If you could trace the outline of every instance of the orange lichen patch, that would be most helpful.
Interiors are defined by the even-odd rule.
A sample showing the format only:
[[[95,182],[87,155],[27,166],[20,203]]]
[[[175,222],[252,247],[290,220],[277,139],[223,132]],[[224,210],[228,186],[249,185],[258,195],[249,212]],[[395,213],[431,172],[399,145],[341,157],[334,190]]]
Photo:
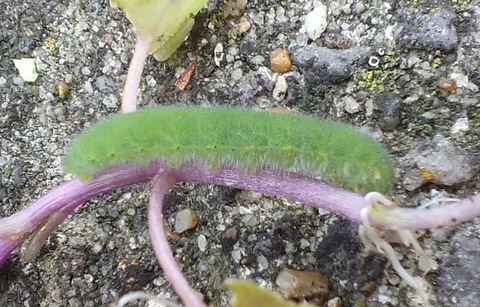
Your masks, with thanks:
[[[286,268],[277,276],[276,282],[279,287],[279,289],[283,296],[289,299],[300,299],[311,298],[317,296],[322,296],[328,294],[329,290],[329,280],[322,274],[315,272],[293,270]]]
[[[452,92],[457,88],[455,80],[451,79],[441,79],[438,84],[438,88],[448,92]]]
[[[410,191],[414,190],[425,184],[429,182],[441,183],[440,175],[439,171],[435,170],[431,170],[423,167],[420,167],[415,169],[407,171],[404,181],[405,188]]]
[[[181,77],[177,80],[175,84],[179,89],[183,91],[189,83],[194,72],[196,68],[196,61],[192,61],[185,70],[182,74]]]
[[[434,181],[432,182],[438,181],[438,171],[432,170],[434,171],[424,168],[420,168],[416,170],[415,169],[415,174],[425,180],[430,181]]]
[[[291,61],[290,56],[287,50],[283,48],[279,48],[272,51],[270,55],[270,67],[274,72],[281,73],[285,73],[291,71],[292,66],[292,62]]]

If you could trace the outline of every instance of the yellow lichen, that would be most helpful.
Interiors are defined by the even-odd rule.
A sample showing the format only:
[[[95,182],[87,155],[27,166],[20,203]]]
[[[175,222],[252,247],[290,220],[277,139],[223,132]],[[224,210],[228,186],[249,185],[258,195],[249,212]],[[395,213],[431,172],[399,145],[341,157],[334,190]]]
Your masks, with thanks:
[[[45,46],[45,47],[48,51],[52,52],[55,51],[56,47],[56,43],[57,43],[56,39],[52,38],[50,38],[46,41]]]

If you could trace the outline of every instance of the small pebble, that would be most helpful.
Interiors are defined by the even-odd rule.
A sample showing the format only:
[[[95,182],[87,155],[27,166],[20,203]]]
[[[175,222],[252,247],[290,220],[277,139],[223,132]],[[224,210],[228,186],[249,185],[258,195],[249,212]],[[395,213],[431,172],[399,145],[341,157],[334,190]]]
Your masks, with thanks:
[[[147,82],[147,85],[150,87],[155,87],[157,83],[154,76],[150,75],[147,75],[145,78]]]
[[[327,307],[340,307],[342,306],[342,302],[340,298],[339,297],[335,297],[335,298],[329,300],[327,304]]]
[[[329,280],[325,276],[320,273],[314,272],[293,270],[287,268],[280,273],[276,279],[276,283],[279,287],[279,289],[283,296],[290,299],[301,299],[318,295],[326,295],[329,291]]]
[[[458,133],[465,132],[469,130],[469,123],[468,118],[458,118],[452,127],[451,130],[452,134]]]
[[[54,110],[54,114],[56,119],[63,122],[64,120],[65,122],[65,108],[62,106],[56,106]]]
[[[247,0],[229,0],[226,5],[224,9],[224,13],[226,18],[229,19],[237,19],[241,17],[242,17],[246,10],[248,2]]]
[[[280,23],[284,22],[288,22],[289,20],[289,18],[284,14],[286,13],[284,8],[281,6],[279,6],[276,11],[276,21]]]
[[[360,105],[352,96],[348,96],[344,98],[344,100],[345,110],[350,114],[358,113],[360,109]]]
[[[265,58],[264,57],[260,55],[257,55],[255,56],[251,59],[252,63],[253,63],[257,65],[261,65],[265,62]]]
[[[238,36],[239,35],[246,33],[250,28],[251,27],[251,23],[248,21],[238,23],[235,27],[235,32]]]
[[[188,230],[192,229],[197,225],[198,221],[197,217],[194,211],[190,209],[186,209],[179,211],[176,215],[174,228],[176,233],[180,234]]]
[[[96,79],[95,84],[96,86],[100,91],[107,92],[111,89],[115,87],[115,81],[106,75],[101,75]]]
[[[66,98],[70,90],[70,88],[66,83],[62,82],[61,81],[58,85],[57,83],[57,91],[59,98],[63,99],[67,99]]]
[[[450,186],[470,180],[474,173],[476,162],[475,158],[472,153],[464,149],[455,146],[444,137],[440,135],[436,135],[432,141],[428,142],[426,141],[410,151],[405,158],[406,163],[411,165],[405,175],[404,182],[406,190],[414,190],[426,183],[430,182]]]
[[[285,73],[290,71],[292,67],[292,63],[289,55],[287,50],[282,48],[280,48],[272,51],[270,55],[270,67],[274,72],[281,73]]]
[[[83,67],[81,70],[82,74],[86,76],[89,76],[91,73],[90,69],[87,67]]]
[[[376,100],[376,104],[380,113],[380,122],[384,130],[393,130],[399,125],[401,121],[400,116],[400,109],[402,105],[402,101],[399,95],[393,92],[383,92],[378,95]]]
[[[258,221],[256,217],[252,214],[246,214],[241,218],[241,222],[246,226],[249,227],[253,227],[257,225]]]
[[[84,88],[87,93],[92,94],[93,94],[93,89],[92,84],[88,81],[86,81],[84,85]]]
[[[364,12],[365,10],[365,5],[361,2],[359,2],[355,4],[354,9],[354,13],[356,14],[360,14]]]
[[[97,254],[101,252],[103,248],[103,245],[102,244],[97,242],[98,243],[95,243],[92,249],[92,252],[95,254]]]
[[[233,227],[228,229],[223,232],[220,238],[221,246],[222,244],[222,249],[226,252],[232,251],[235,244],[238,240],[239,236],[237,228]]]
[[[439,81],[438,88],[450,93],[451,92],[452,92],[457,88],[455,80],[449,79],[442,79]]]
[[[118,99],[116,95],[112,94],[106,96],[102,101],[102,103],[108,108],[116,108],[118,103]]]
[[[325,30],[328,24],[327,19],[327,8],[324,4],[320,3],[311,12],[307,14],[304,27],[306,33],[310,39],[314,40],[318,39]]]
[[[236,81],[240,80],[243,76],[243,74],[242,70],[238,68],[239,69],[234,69],[231,73],[231,79],[235,81]]]
[[[305,34],[300,33],[297,37],[296,40],[297,45],[300,47],[307,46],[308,44],[308,36]]]
[[[457,87],[460,87],[465,88],[473,92],[477,92],[479,91],[479,87],[475,84],[469,81],[469,77],[467,75],[459,73],[453,73],[449,76],[455,81]]]
[[[13,83],[16,85],[22,85],[25,81],[20,77],[14,77],[13,79]]]
[[[274,99],[278,102],[282,101],[285,97],[286,93],[287,93],[288,85],[285,77],[281,76],[280,75],[277,79],[275,86],[272,93]]]
[[[214,61],[216,66],[220,67],[220,64],[223,59],[225,54],[224,53],[223,45],[220,43],[219,43],[215,46],[214,51]]]
[[[202,234],[198,236],[197,241],[198,246],[201,252],[205,252],[207,247],[207,240],[205,236],[205,235]]]

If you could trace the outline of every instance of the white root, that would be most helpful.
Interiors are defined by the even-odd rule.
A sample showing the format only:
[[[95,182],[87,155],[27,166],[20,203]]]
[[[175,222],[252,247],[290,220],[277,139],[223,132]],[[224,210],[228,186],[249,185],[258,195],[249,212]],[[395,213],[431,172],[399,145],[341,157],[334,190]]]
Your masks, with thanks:
[[[394,207],[398,205],[378,192],[370,192],[365,197],[366,204],[361,213],[363,224],[359,228],[359,235],[362,242],[368,250],[376,251],[382,254],[387,258],[398,275],[411,287],[415,289],[422,299],[424,306],[431,306],[430,301],[430,295],[432,291],[431,287],[425,279],[420,277],[415,277],[406,271],[401,264],[398,257],[390,244],[383,238],[385,234],[382,230],[372,227],[370,220],[372,218],[371,211],[373,206]],[[429,258],[423,249],[412,231],[406,230],[396,230],[397,234],[401,238],[403,243],[408,247],[412,246],[419,258],[419,261],[425,274],[429,271],[437,268],[437,264],[433,259]],[[376,224],[373,219],[373,224]]]
[[[117,303],[112,305],[111,307],[122,307],[128,304],[138,300],[143,300],[155,303],[157,307],[180,307],[182,306],[175,303],[160,297],[158,297],[154,295],[139,291],[136,292],[132,292],[125,295],[120,298]]]

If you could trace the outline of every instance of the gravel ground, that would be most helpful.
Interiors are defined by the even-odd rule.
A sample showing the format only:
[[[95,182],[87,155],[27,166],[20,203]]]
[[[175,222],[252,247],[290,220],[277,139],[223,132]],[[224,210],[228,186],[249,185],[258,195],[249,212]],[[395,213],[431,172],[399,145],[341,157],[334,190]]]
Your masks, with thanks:
[[[415,205],[430,198],[435,191],[454,197],[462,197],[479,191],[477,159],[479,153],[480,117],[480,0],[444,0],[342,0],[328,1],[328,23],[324,33],[314,42],[302,27],[314,4],[311,0],[287,1],[251,0],[241,19],[227,20],[224,16],[230,5],[224,1],[212,1],[198,16],[190,39],[165,63],[149,57],[141,88],[141,106],[178,105],[225,105],[256,109],[286,106],[299,112],[350,123],[370,133],[381,141],[392,155],[398,173],[396,186],[391,195],[402,204]],[[62,172],[61,161],[71,140],[86,127],[118,111],[120,93],[134,42],[132,28],[122,12],[109,7],[108,0],[83,1],[0,1],[0,111],[1,155],[0,216],[9,216],[68,178]],[[340,297],[344,306],[417,306],[414,290],[395,282],[395,274],[382,257],[366,253],[358,239],[356,226],[335,216],[280,199],[232,189],[186,183],[177,186],[167,197],[165,212],[172,224],[176,211],[186,208],[194,209],[199,218],[199,225],[172,244],[178,259],[192,284],[215,306],[227,306],[228,295],[222,285],[228,277],[249,278],[273,288],[275,279],[282,267],[321,272],[331,280],[332,290],[328,298]],[[146,201],[149,185],[140,185],[94,199],[80,208],[52,235],[35,264],[22,264],[16,251],[0,269],[0,306],[106,306],[125,293],[138,290],[174,297],[154,258],[146,227]],[[439,262],[439,270],[426,275],[436,294],[435,306],[477,306],[480,295],[478,287],[480,273],[479,220],[453,228],[431,232],[422,237],[423,247]],[[269,68],[269,53],[279,47],[288,48],[294,63],[293,72],[278,75]],[[40,77],[33,83],[23,82],[13,64],[12,58],[36,57]],[[174,86],[182,71],[194,59],[197,63],[195,76],[183,92]],[[397,247],[404,266],[415,272],[414,254],[406,248]],[[66,83],[71,90],[65,98],[58,97],[57,85]],[[214,48],[223,45],[224,57],[215,65]],[[235,25],[249,21],[251,28],[244,33],[235,32]],[[207,238],[207,250],[201,252],[196,241],[201,234]],[[232,227],[239,233],[235,244],[224,235]],[[452,90],[451,80],[456,80],[457,89]],[[415,170],[431,170],[419,175]]]

